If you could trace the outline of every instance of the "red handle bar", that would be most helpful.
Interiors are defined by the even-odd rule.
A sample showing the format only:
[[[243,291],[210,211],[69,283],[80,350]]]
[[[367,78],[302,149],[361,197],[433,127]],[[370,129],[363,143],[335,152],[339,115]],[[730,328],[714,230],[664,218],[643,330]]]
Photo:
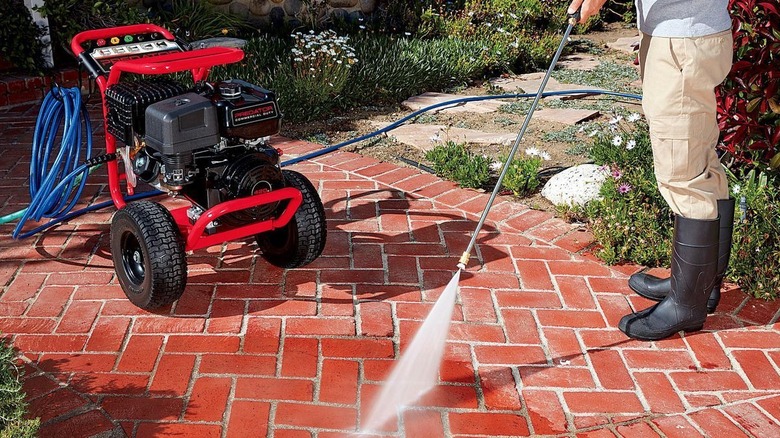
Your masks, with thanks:
[[[116,62],[112,67],[109,75],[108,86],[117,83],[122,72],[152,75],[166,74],[189,70],[199,69],[193,72],[195,82],[204,78],[198,77],[212,67],[241,61],[244,56],[244,51],[234,48],[212,47],[186,52],[177,52],[151,57],[126,60]]]
[[[74,36],[71,42],[71,49],[76,57],[85,51],[81,44],[86,41],[101,39],[107,39],[115,36],[129,34],[135,34],[149,32],[158,32],[163,35],[166,39],[175,40],[175,36],[166,29],[156,25],[147,23],[145,24],[139,24],[90,30],[82,32]]]

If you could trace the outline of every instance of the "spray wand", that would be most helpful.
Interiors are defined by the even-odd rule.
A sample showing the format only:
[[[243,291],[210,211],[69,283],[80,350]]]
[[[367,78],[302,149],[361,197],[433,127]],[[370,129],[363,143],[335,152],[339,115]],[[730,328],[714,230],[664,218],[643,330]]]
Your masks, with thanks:
[[[568,15],[567,27],[561,42],[554,55],[550,65],[545,74],[541,82],[538,90],[513,145],[499,176],[494,189],[484,209],[467,247],[461,256],[457,265],[458,270],[465,270],[468,263],[480,231],[483,226],[489,212],[502,186],[502,182],[517,151],[524,135],[527,129],[533,114],[537,107],[552,72],[575,25],[579,22],[580,16],[580,10],[576,12]]]

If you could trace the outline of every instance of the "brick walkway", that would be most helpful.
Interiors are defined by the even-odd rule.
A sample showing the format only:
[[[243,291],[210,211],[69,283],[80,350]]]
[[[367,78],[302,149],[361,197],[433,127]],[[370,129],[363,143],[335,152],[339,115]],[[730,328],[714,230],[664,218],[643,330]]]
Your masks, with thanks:
[[[323,256],[305,269],[286,271],[273,268],[256,255],[254,244],[232,243],[190,254],[188,291],[173,308],[152,315],[129,304],[118,285],[107,248],[111,209],[85,216],[30,240],[11,241],[9,225],[0,227],[0,329],[23,354],[27,376],[24,383],[33,414],[42,418],[41,436],[121,436],[256,437],[345,437],[355,431],[402,347],[407,344],[452,274],[488,195],[457,187],[430,175],[341,151],[295,167],[316,183],[326,206],[329,228],[328,242]],[[629,341],[615,327],[621,315],[650,303],[630,293],[625,281],[637,266],[608,267],[581,251],[593,241],[588,231],[507,200],[499,201],[473,258],[464,275],[438,386],[387,429],[385,436],[521,436],[526,435],[780,437],[780,331],[776,322],[780,304],[748,299],[738,290],[726,291],[719,313],[709,318],[703,332],[652,343]],[[26,106],[0,111],[0,215],[15,211],[25,205],[31,131],[38,107]],[[276,144],[292,156],[317,146],[278,139]],[[105,189],[103,168],[90,178],[89,196]]]

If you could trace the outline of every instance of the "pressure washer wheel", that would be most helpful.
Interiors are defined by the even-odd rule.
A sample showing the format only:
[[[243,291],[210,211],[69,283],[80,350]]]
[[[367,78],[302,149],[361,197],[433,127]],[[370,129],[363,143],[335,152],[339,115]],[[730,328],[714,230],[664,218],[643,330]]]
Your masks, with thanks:
[[[289,170],[282,170],[287,186],[300,190],[303,196],[302,203],[292,219],[284,228],[256,235],[256,240],[261,250],[262,257],[272,264],[282,268],[296,268],[310,263],[322,253],[326,242],[326,224],[324,207],[320,198],[314,187],[308,179],[300,173]]]
[[[175,222],[168,210],[157,202],[141,201],[128,204],[125,208],[116,212],[112,220],[110,237],[112,257],[121,287],[131,302],[142,309],[154,309],[173,303],[182,295],[186,284],[187,270],[184,243]]]

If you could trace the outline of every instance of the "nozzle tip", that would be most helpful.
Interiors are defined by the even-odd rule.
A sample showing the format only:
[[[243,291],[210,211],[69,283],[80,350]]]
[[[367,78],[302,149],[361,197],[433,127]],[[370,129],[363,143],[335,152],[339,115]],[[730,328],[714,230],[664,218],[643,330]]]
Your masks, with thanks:
[[[458,263],[457,266],[458,269],[461,270],[465,270],[466,268],[466,266],[462,263]]]

